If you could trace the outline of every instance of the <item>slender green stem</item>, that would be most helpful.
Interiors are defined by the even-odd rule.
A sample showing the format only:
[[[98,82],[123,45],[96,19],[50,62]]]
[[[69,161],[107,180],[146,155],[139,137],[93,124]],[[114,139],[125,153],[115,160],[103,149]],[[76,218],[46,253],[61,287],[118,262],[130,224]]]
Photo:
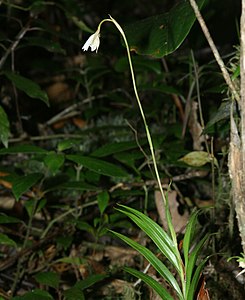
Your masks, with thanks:
[[[126,47],[129,64],[134,91],[136,98],[140,111],[143,121],[151,154],[155,173],[158,185],[164,204],[166,210],[166,214],[168,226],[170,233],[176,249],[175,253],[179,261],[180,271],[179,275],[181,280],[182,287],[184,298],[186,294],[186,289],[184,271],[182,267],[183,263],[180,254],[178,250],[178,246],[176,234],[173,226],[171,217],[170,212],[168,206],[168,202],[163,190],[159,173],[157,165],[155,153],[153,144],[151,136],[146,119],[142,105],[139,97],[135,77],[134,70],[131,57],[130,49],[124,32],[120,25],[117,22],[117,21],[110,16],[110,21],[113,22],[121,34],[123,38]],[[99,24],[101,25],[103,21]]]
[[[142,117],[146,132],[149,145],[153,162],[155,173],[158,184],[164,204],[166,205],[166,197],[163,191],[163,190],[158,169],[155,156],[154,148],[150,132],[148,126],[145,116],[143,108],[138,94],[134,71],[131,56],[129,47],[126,36],[125,35],[123,30],[116,20],[114,20],[111,16],[111,20],[115,25],[121,34],[123,38],[127,51],[127,53],[129,64],[131,75],[133,86],[134,91],[136,98],[140,111]]]

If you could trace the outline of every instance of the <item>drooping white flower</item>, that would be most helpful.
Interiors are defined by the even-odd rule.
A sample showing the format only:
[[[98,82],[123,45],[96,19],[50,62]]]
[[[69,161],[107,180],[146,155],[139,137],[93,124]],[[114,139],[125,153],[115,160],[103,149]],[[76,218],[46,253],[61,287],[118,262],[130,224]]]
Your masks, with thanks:
[[[92,51],[96,51],[96,53],[97,53],[100,43],[100,29],[96,29],[98,30],[88,38],[88,39],[82,48],[85,52],[86,51],[89,49],[90,46],[91,50]]]

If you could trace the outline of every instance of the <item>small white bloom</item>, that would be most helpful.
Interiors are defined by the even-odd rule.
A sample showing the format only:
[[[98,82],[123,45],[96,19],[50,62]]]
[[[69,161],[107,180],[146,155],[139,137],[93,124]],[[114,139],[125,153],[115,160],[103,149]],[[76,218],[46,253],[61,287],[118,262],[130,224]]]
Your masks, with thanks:
[[[85,52],[86,51],[89,49],[90,46],[91,50],[92,51],[96,51],[96,53],[97,53],[100,43],[100,31],[98,28],[97,31],[88,38],[88,39],[82,48]]]

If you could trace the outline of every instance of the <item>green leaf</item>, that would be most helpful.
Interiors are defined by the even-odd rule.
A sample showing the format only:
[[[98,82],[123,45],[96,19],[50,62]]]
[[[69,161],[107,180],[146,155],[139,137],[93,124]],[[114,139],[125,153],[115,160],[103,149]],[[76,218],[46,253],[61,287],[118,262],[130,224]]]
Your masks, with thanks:
[[[212,160],[212,159],[209,153],[204,151],[193,151],[187,154],[178,161],[180,161],[185,163],[191,166],[196,167],[200,167],[206,164],[206,163],[210,163]]]
[[[38,84],[31,80],[15,73],[5,71],[4,74],[18,89],[26,93],[29,97],[41,100],[49,106],[49,100],[47,95],[45,91],[41,90],[40,86]]]
[[[30,154],[46,153],[47,152],[46,150],[41,148],[34,145],[29,145],[25,144],[23,145],[10,147],[7,149],[1,149],[0,151],[0,155],[11,154],[23,153]]]
[[[119,205],[121,209],[116,209],[126,215],[150,237],[157,247],[163,254],[173,265],[175,267],[179,274],[181,274],[182,265],[179,264],[178,256],[179,259],[179,254],[178,250],[176,246],[167,233],[156,223],[148,217],[142,213],[132,208],[123,205]]]
[[[185,266],[189,265],[188,264],[189,255],[190,247],[192,240],[196,230],[197,218],[199,211],[195,211],[191,216],[186,227],[185,233],[183,241],[183,249],[185,262]]]
[[[65,189],[78,190],[82,191],[86,190],[91,191],[97,191],[98,189],[98,187],[92,185],[82,181],[77,181],[75,182],[70,182],[62,183],[62,185],[60,186],[58,186],[58,188]]]
[[[137,143],[133,141],[131,142],[120,142],[110,143],[105,145],[100,148],[95,150],[91,155],[94,156],[98,157],[102,157],[121,152],[133,149],[138,147]]]
[[[16,248],[17,247],[16,242],[8,237],[7,235],[0,233],[0,245],[6,245],[11,246]]]
[[[192,276],[195,266],[198,256],[209,236],[207,233],[201,240],[200,240],[191,253],[189,257],[188,263],[189,264],[185,265],[186,271],[186,290],[189,291],[189,289],[192,283],[192,280],[194,280],[194,276],[192,279]],[[201,269],[200,270],[201,272]]]
[[[161,74],[162,72],[162,67],[160,61],[150,59],[146,59],[146,57],[134,56],[133,55],[132,60],[133,64],[137,74],[137,72],[154,72],[157,74]],[[118,72],[123,72],[128,71],[128,58],[126,57],[120,57],[122,58],[118,59],[115,65],[115,70]]]
[[[33,173],[25,176],[19,177],[13,181],[13,185],[12,190],[15,197],[18,200],[22,194],[26,192],[28,190],[40,180],[43,176],[42,174],[38,173]]]
[[[191,282],[190,288],[188,290],[188,298],[186,299],[194,299],[194,296],[199,282],[201,273],[205,265],[209,258],[209,256],[207,257],[201,261],[201,262],[198,266],[195,272]]]
[[[150,250],[134,241],[123,235],[110,230],[112,233],[121,239],[137,251],[146,258],[156,271],[174,288],[177,293],[179,297],[179,299],[184,299],[184,298],[181,291],[179,286],[175,278],[169,270]]]
[[[45,300],[53,300],[53,298],[48,292],[38,289],[36,289],[30,292],[29,292],[22,296],[19,296],[11,298],[13,300]]]
[[[108,176],[117,177],[127,177],[128,175],[125,170],[113,164],[99,159],[86,156],[78,155],[67,155],[66,158],[93,171],[100,174]]]
[[[94,33],[94,31],[90,28],[81,20],[76,17],[77,16],[72,16],[68,15],[68,19],[69,17],[79,29],[86,32],[90,33]]]
[[[124,29],[130,48],[130,50],[143,55],[150,55],[156,57],[162,57],[176,50],[184,40],[188,34],[196,19],[192,8],[190,5],[189,1],[181,1],[167,13],[154,16],[134,23],[124,27]],[[197,1],[200,9],[205,1],[205,0]]]
[[[17,223],[22,222],[20,219],[6,215],[1,213],[0,216],[0,224]]]
[[[234,101],[228,100],[230,101],[225,101],[221,103],[220,107],[218,109],[217,113],[214,115],[213,116],[206,125],[205,130],[204,128],[204,133],[206,133],[209,128],[216,123],[222,120],[226,120],[229,119],[231,110],[231,105],[233,105],[233,111],[237,111],[236,110],[235,104],[236,105]]]
[[[58,143],[57,149],[59,152],[72,148],[74,146],[79,144],[80,142],[79,140],[69,139],[65,140],[63,140]]]
[[[107,191],[102,191],[104,192],[99,193],[97,197],[98,205],[101,215],[102,215],[104,211],[108,205],[110,197]]]
[[[174,298],[167,292],[163,286],[154,279],[151,277],[138,271],[128,267],[124,267],[124,270],[129,273],[145,282],[148,286],[149,286],[164,300],[174,300]]]
[[[108,275],[104,274],[93,274],[95,275],[91,275],[85,279],[81,281],[79,281],[74,285],[77,287],[81,288],[83,290],[90,287],[99,281],[100,281],[108,277]]]
[[[10,126],[9,122],[8,117],[1,105],[0,107],[0,140],[7,149],[8,145],[8,139],[10,135]]]
[[[60,277],[57,273],[51,272],[41,272],[43,273],[39,273],[34,276],[35,279],[38,283],[52,287],[56,289],[58,288],[60,281]]]
[[[64,159],[64,155],[61,153],[50,152],[44,159],[44,163],[48,168],[53,175],[55,175],[59,169],[64,163],[65,157]]]
[[[94,274],[96,275],[92,275],[85,279],[81,281],[78,281],[73,287],[69,289],[64,292],[65,298],[68,300],[86,300],[82,291],[87,288],[102,280],[108,276],[105,274]]]
[[[45,49],[50,52],[55,53],[65,54],[64,55],[66,54],[65,48],[64,50],[59,43],[55,42],[51,39],[49,40],[44,38],[38,37],[29,37],[25,39],[27,42],[27,46],[36,46],[41,47]]]
[[[64,295],[66,300],[85,300],[85,298],[84,294],[81,289],[75,286],[73,287],[68,289],[63,292]]]

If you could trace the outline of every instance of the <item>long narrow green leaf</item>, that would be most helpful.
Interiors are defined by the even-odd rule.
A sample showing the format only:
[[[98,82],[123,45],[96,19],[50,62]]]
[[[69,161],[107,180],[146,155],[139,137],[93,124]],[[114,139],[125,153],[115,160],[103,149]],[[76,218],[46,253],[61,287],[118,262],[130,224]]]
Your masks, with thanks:
[[[123,235],[119,233],[110,230],[111,232],[129,245],[136,250],[148,260],[148,261],[161,276],[174,288],[177,293],[179,297],[179,299],[184,299],[183,295],[179,286],[175,278],[169,270],[162,262],[162,261],[157,258],[150,250],[134,241]]]
[[[124,270],[129,273],[145,282],[148,285],[162,298],[160,299],[167,300],[174,300],[173,298],[166,290],[163,286],[151,277],[138,271],[128,267],[124,267]]]
[[[194,298],[194,297],[198,283],[199,282],[201,273],[205,265],[209,258],[209,256],[205,258],[197,268],[192,279],[190,287],[187,291],[187,300],[193,300]]]
[[[195,231],[195,228],[197,220],[197,216],[199,212],[197,211],[195,211],[191,216],[188,223],[186,227],[185,233],[183,241],[183,250],[184,254],[185,266],[187,266],[188,265],[189,253],[191,241]]]
[[[119,206],[123,208],[121,209],[116,209],[119,211],[123,213],[129,217],[134,222],[148,235],[167,259],[171,262],[178,272],[180,275],[182,266],[180,265],[178,260],[177,257],[179,256],[178,249],[176,249],[175,245],[170,238],[166,232],[156,223],[148,217],[142,213],[132,208],[125,206],[121,205]]]
[[[208,234],[201,239],[195,247],[193,251],[191,253],[189,257],[188,263],[189,264],[185,265],[186,273],[186,290],[188,291],[192,280],[192,276],[195,265],[199,254],[204,244],[207,240],[209,236]]]

